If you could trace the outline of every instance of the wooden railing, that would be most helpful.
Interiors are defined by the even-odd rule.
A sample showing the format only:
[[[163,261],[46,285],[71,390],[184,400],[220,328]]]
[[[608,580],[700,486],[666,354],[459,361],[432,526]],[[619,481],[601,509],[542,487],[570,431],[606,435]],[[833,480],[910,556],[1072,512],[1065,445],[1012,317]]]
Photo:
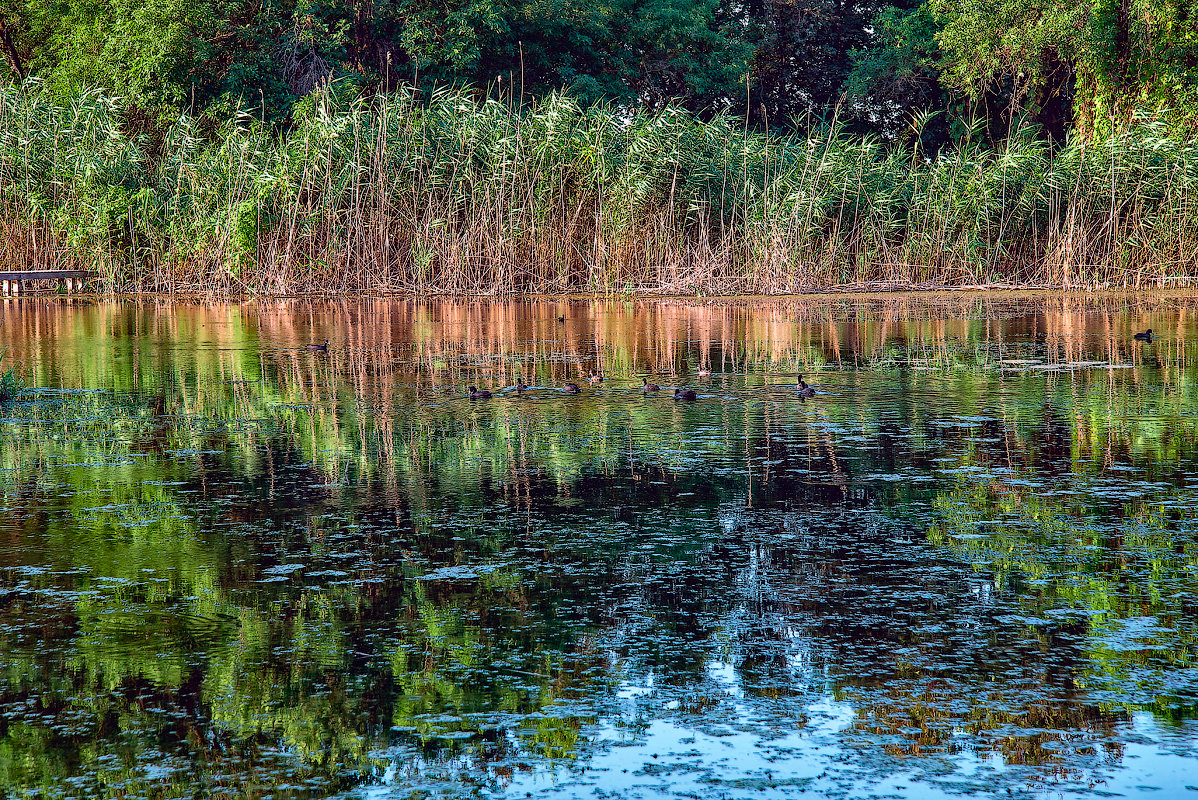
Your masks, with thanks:
[[[83,290],[85,280],[97,276],[94,272],[87,270],[17,270],[13,271],[0,271],[0,295],[7,296],[16,296],[28,291],[31,287],[26,286],[27,282],[61,281],[67,293]]]

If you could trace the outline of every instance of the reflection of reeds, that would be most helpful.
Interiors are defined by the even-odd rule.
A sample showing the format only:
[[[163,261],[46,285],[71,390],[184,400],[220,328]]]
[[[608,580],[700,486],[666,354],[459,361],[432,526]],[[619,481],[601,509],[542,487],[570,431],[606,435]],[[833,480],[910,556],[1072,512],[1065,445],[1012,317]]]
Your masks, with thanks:
[[[783,293],[846,285],[882,288],[932,284],[1175,285],[1193,278],[1198,223],[1191,197],[1198,180],[1198,145],[1169,137],[1150,122],[1103,141],[1075,141],[1058,150],[1018,135],[997,151],[968,147],[925,161],[838,130],[780,138],[749,132],[726,116],[702,122],[675,110],[626,116],[554,95],[522,109],[447,91],[422,100],[401,92],[337,111],[323,105],[283,135],[263,129],[250,118],[234,118],[217,137],[206,138],[192,119],[170,125],[154,157],[121,130],[116,101],[87,93],[62,106],[33,82],[0,93],[0,263],[43,267],[81,265],[100,270],[105,287],[209,294],[339,292],[356,291],[507,295],[523,292]]]
[[[544,470],[565,482],[584,465],[640,456],[649,441],[649,463],[671,465],[705,443],[683,444],[684,422],[639,394],[640,376],[648,373],[667,386],[693,382],[720,397],[730,428],[725,447],[748,446],[763,430],[798,428],[807,430],[807,453],[834,484],[844,480],[839,425],[873,425],[872,396],[885,405],[910,392],[973,397],[1004,418],[1005,459],[1026,459],[1022,439],[1040,423],[1035,407],[1016,401],[1022,391],[1076,411],[1072,441],[1086,451],[1140,452],[1157,448],[1167,459],[1189,439],[1166,435],[1189,398],[1187,375],[1198,358],[1188,319],[1198,301],[1185,297],[955,296],[867,298],[825,304],[793,299],[749,302],[574,302],[565,306],[567,322],[557,322],[562,303],[381,301],[259,302],[247,305],[100,304],[82,308],[51,302],[22,302],[5,313],[9,355],[34,385],[109,389],[154,401],[149,413],[177,417],[169,430],[181,449],[197,447],[201,431],[183,423],[189,419],[216,419],[231,432],[253,438],[256,421],[287,432],[330,484],[344,484],[348,476],[385,475],[389,495],[415,490],[403,482],[449,468],[502,478],[512,492],[528,494],[530,471]],[[501,394],[495,402],[465,404],[463,385],[512,386],[518,376],[540,386],[558,386],[601,365],[609,379],[575,403],[560,403],[552,392],[526,402]],[[792,373],[800,371],[866,400],[816,402],[799,411],[791,402]],[[1150,355],[1150,369],[1068,368],[1083,357],[1135,365]],[[1037,365],[1062,372],[1010,369],[1002,359],[1026,355],[1034,345]],[[1149,349],[1130,340],[1130,331],[1148,325],[1165,332]],[[306,352],[303,342],[331,338],[329,353]],[[711,378],[694,377],[701,363],[714,367]],[[751,480],[767,480],[773,469],[766,465]],[[1153,404],[1151,418],[1140,419],[1145,402]],[[902,400],[917,412],[924,400]],[[1132,416],[1135,426],[1108,424]],[[613,403],[631,416],[612,415]],[[733,436],[734,419],[747,426]],[[1127,309],[1141,316],[1134,326]]]
[[[1187,333],[1198,301],[1183,295],[1140,296],[947,294],[878,296],[825,302],[791,299],[718,302],[646,301],[570,302],[566,322],[557,322],[560,303],[380,300],[255,303],[249,305],[103,304],[82,308],[54,303],[23,303],[5,310],[9,362],[28,372],[32,385],[97,386],[159,394],[164,380],[194,391],[197,370],[220,381],[251,381],[251,387],[273,375],[282,380],[289,402],[321,403],[348,399],[377,411],[394,410],[404,397],[437,398],[460,394],[468,382],[493,389],[513,385],[518,377],[541,386],[557,386],[602,368],[607,378],[602,390],[639,387],[642,374],[657,376],[665,385],[693,380],[700,365],[714,369],[710,382],[718,386],[722,373],[764,373],[766,382],[780,382],[792,371],[861,367],[997,368],[1003,358],[1019,355],[1020,342],[1039,341],[1047,365],[1097,358],[1115,364],[1132,362],[1148,352],[1162,368],[1185,368],[1198,360],[1198,347]],[[131,375],[112,376],[113,363],[90,352],[102,340],[132,348]],[[198,349],[188,370],[166,377],[162,368],[180,356],[172,342],[193,342]],[[1150,325],[1160,333],[1150,349],[1131,339],[1131,331]],[[331,338],[329,354],[304,352],[303,342]]]

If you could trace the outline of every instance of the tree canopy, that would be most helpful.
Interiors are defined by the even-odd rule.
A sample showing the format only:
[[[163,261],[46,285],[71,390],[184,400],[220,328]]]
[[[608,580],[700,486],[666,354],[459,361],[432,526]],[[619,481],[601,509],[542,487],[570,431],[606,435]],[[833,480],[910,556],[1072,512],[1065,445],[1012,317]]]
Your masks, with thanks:
[[[409,83],[422,87],[465,85],[519,99],[565,89],[584,103],[600,101],[653,109],[673,104],[698,112],[733,111],[760,125],[787,126],[797,119],[836,117],[893,138],[910,129],[910,121],[935,119],[944,137],[950,119],[984,118],[999,134],[1017,122],[1034,121],[1048,137],[1062,138],[1075,127],[1085,135],[1117,127],[1142,112],[1185,126],[1198,109],[1198,0],[899,0],[889,3],[860,0],[663,0],[399,0],[130,0],[0,0],[0,80],[19,81],[33,75],[57,92],[99,87],[152,114],[256,109],[268,119],[286,120],[297,101],[321,85],[335,84],[342,93],[374,92]]]

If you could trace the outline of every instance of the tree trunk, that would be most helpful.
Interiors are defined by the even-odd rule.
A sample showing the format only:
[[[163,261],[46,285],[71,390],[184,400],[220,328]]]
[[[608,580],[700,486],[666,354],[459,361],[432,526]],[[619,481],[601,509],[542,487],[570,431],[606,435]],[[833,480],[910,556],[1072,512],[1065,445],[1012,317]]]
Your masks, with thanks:
[[[1119,0],[1119,6],[1115,39],[1116,82],[1112,89],[1112,110],[1121,115],[1125,106],[1123,99],[1131,95],[1131,76],[1133,56],[1130,27],[1131,9],[1131,0]]]
[[[5,24],[4,19],[0,16],[0,47],[2,47],[10,62],[12,68],[18,77],[18,81],[23,81],[26,76],[23,65],[18,52]]]
[[[1075,77],[1071,66],[1054,54],[1047,59],[1044,81],[1037,91],[1035,101],[1037,119],[1047,137],[1059,144],[1064,144],[1069,129],[1074,121],[1072,115],[1072,103]]]

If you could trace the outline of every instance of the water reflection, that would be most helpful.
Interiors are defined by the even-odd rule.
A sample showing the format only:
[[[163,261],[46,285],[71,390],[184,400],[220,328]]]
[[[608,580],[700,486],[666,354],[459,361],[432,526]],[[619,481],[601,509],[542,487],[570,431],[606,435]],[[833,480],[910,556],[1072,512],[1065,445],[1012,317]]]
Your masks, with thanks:
[[[945,296],[698,304],[662,302],[425,303],[390,301],[231,305],[74,304],[24,300],[3,305],[4,362],[19,365],[35,389],[0,411],[0,785],[7,793],[61,796],[418,796],[426,794],[713,796],[831,796],[1181,791],[1196,762],[1198,547],[1194,531],[1196,302],[1182,297],[1074,298]],[[698,390],[695,404],[641,393],[641,377]],[[818,388],[805,400],[792,388],[798,371]],[[492,400],[467,400],[466,384],[490,388]],[[1161,334],[1149,345],[1131,338],[1147,326]],[[569,380],[585,385],[576,398],[559,390]],[[328,354],[302,347],[329,337]]]

